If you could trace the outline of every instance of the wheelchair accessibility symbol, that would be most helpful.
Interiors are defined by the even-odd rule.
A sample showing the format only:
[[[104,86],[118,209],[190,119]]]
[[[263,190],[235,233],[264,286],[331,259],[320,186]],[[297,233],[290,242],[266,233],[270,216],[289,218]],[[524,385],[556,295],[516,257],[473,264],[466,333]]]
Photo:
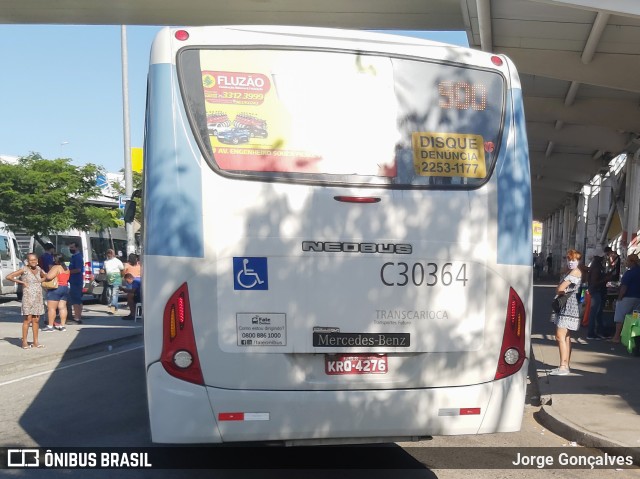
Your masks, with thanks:
[[[268,290],[268,278],[267,257],[233,257],[234,290]]]

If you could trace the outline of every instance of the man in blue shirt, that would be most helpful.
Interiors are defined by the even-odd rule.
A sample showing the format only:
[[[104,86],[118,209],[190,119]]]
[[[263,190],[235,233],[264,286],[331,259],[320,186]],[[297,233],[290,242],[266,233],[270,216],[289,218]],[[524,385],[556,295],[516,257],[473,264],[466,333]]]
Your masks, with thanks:
[[[50,241],[44,245],[44,253],[40,256],[39,261],[39,265],[44,272],[48,274],[49,270],[54,263],[54,259],[55,247]]]
[[[74,321],[79,324],[82,324],[82,312],[83,306],[82,301],[84,281],[84,261],[81,249],[77,243],[73,242],[68,245],[71,256],[69,267],[70,274],[69,283],[69,302],[73,308]]]
[[[135,277],[130,273],[126,273],[123,278],[125,285],[121,286],[121,290],[127,294],[127,303],[131,313],[127,316],[122,317],[123,320],[134,320],[136,304],[141,302],[141,279]]]
[[[637,254],[629,254],[625,264],[629,269],[623,274],[614,313],[614,320],[616,328],[615,334],[611,341],[617,343],[621,341],[621,335],[626,315],[631,313],[640,303],[640,260]]]

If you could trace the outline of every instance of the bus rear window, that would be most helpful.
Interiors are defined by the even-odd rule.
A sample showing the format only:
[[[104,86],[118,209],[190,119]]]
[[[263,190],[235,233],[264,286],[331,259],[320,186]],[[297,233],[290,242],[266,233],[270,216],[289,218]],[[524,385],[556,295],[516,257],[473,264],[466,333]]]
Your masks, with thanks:
[[[357,52],[221,49],[185,49],[178,56],[178,68],[181,86],[194,132],[198,136],[205,156],[214,169],[224,174],[257,177],[272,180],[319,182],[327,184],[364,184],[408,188],[461,186],[478,187],[490,176],[499,148],[503,124],[505,96],[505,80],[498,72],[423,60],[363,54]]]

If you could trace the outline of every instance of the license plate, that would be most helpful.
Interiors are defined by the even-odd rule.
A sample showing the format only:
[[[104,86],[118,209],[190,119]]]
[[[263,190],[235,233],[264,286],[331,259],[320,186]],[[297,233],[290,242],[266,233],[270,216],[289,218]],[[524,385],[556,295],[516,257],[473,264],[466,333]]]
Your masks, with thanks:
[[[328,375],[349,375],[372,374],[386,374],[388,370],[387,355],[325,355],[325,373]]]

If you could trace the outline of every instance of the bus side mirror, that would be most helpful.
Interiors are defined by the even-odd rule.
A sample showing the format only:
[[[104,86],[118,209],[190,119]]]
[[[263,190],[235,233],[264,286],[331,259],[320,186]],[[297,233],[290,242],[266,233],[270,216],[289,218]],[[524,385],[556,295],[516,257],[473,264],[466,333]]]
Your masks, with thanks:
[[[124,215],[123,215],[125,223],[132,223],[134,219],[136,210],[136,204],[135,200],[126,200],[124,211]]]

